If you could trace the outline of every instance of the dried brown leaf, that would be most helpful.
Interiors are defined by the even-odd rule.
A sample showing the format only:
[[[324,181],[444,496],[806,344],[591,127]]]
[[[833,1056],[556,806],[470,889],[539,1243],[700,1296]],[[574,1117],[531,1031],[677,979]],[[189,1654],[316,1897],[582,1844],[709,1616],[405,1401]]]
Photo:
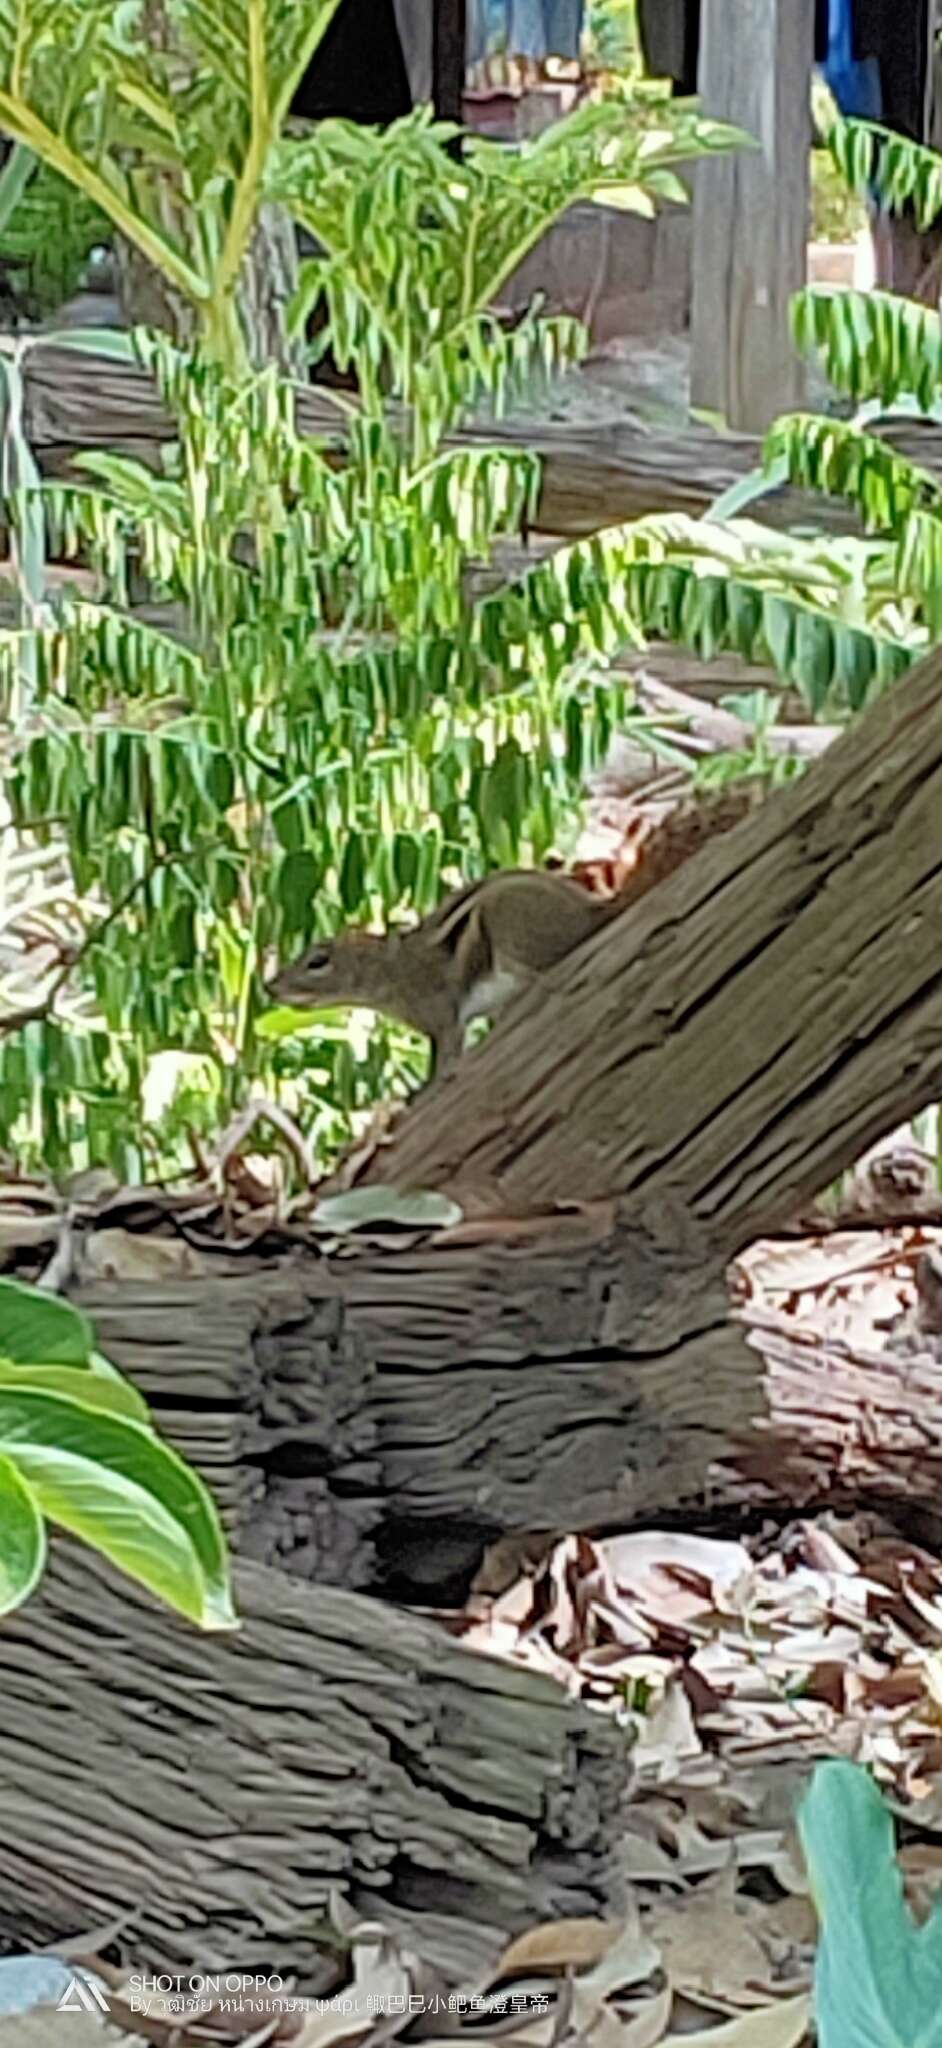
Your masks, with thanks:
[[[514,1974],[543,1969],[582,1969],[594,1967],[609,1953],[623,1933],[622,1922],[590,1918],[571,1918],[538,1925],[512,1941],[497,1963],[493,1976],[494,1984]]]
[[[198,1275],[206,1271],[206,1258],[182,1239],[172,1239],[115,1228],[91,1232],[82,1245],[82,1274],[85,1279],[154,1280]]]
[[[721,2011],[761,2005],[769,2000],[770,1956],[748,1921],[742,1904],[728,1891],[702,1888],[684,1897],[656,1903],[646,1916],[645,1927],[661,1950],[664,1968],[675,1991]]]
[[[572,2026],[575,2033],[586,2032],[595,2027],[611,1994],[632,1990],[633,1986],[644,1983],[662,1968],[660,1951],[643,1927],[637,1897],[631,1894],[617,1939],[587,1976],[574,1979],[572,1987],[573,1997]]]

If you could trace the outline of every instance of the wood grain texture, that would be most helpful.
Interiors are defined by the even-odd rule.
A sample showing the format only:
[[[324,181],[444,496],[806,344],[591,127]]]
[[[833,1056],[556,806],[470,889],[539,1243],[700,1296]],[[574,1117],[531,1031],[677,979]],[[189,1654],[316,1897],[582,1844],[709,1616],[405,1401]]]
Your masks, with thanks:
[[[493,1960],[512,1929],[551,1915],[611,1910],[620,1896],[616,1851],[629,1782],[625,1737],[614,1725],[573,1705],[552,1681],[474,1655],[419,1618],[246,1564],[236,1574],[242,1631],[208,1639],[164,1612],[83,1551],[61,1542],[41,1592],[0,1631],[0,1790],[5,1818],[0,1853],[0,1930],[25,1947],[134,1911],[125,1939],[137,1967],[275,1970],[314,1990],[322,1980],[330,1894],[334,1889],[359,1912],[405,1928],[423,1955],[456,1979]]]
[[[560,1220],[515,1238],[512,1229],[467,1242],[436,1241],[383,1250],[366,1244],[338,1258],[295,1254],[290,1266],[213,1279],[167,1283],[99,1282],[76,1292],[103,1347],[150,1400],[159,1426],[210,1482],[240,1553],[324,1584],[372,1589],[391,1583],[400,1597],[440,1601],[461,1597],[489,1541],[526,1529],[555,1533],[627,1521],[700,1496],[712,1460],[724,1455],[743,1418],[761,1409],[758,1362],[729,1323],[722,1277],[695,1266],[696,1330],[689,1333],[678,1307],[692,1283],[684,1258],[664,1265],[609,1225]]]
[[[793,787],[773,794],[754,817],[710,846],[521,997],[449,1080],[425,1091],[366,1170],[369,1181],[442,1189],[513,1216],[572,1200],[619,1199],[641,1242],[701,1242],[704,1256],[724,1257],[781,1225],[877,1140],[937,1097],[942,1064],[942,655],[934,654],[876,704]]]
[[[702,0],[699,90],[705,113],[738,125],[758,146],[696,165],[693,249],[692,404],[719,413],[732,428],[759,434],[781,413],[799,408],[804,401],[805,374],[791,338],[789,311],[794,294],[806,283],[810,206],[810,96],[814,41],[814,0]]]

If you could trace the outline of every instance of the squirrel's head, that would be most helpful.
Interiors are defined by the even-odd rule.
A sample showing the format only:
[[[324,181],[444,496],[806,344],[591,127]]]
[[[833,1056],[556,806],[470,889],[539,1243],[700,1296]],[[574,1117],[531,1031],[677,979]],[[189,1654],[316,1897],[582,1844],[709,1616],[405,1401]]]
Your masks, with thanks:
[[[337,1003],[368,1001],[379,984],[383,961],[388,963],[391,938],[361,931],[349,931],[332,940],[319,940],[304,951],[295,961],[280,969],[266,987],[266,993],[272,1000],[294,1008],[321,1008]]]

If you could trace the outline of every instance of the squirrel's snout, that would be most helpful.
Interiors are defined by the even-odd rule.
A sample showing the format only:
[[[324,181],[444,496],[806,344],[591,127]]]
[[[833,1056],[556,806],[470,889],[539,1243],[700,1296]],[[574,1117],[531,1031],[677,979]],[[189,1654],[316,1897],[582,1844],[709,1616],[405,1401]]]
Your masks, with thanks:
[[[289,971],[281,970],[264,983],[264,993],[269,1000],[280,1001],[285,1000],[290,993],[291,976]]]

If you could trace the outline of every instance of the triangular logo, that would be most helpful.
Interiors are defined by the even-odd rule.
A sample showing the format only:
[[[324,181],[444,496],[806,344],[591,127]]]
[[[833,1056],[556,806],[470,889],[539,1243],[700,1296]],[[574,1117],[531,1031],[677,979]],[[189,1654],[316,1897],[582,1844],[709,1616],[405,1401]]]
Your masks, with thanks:
[[[110,2009],[108,2000],[98,1984],[82,1975],[76,1975],[71,1979],[56,2008],[59,2013],[66,2012],[93,2014],[99,2013],[108,2014]]]

